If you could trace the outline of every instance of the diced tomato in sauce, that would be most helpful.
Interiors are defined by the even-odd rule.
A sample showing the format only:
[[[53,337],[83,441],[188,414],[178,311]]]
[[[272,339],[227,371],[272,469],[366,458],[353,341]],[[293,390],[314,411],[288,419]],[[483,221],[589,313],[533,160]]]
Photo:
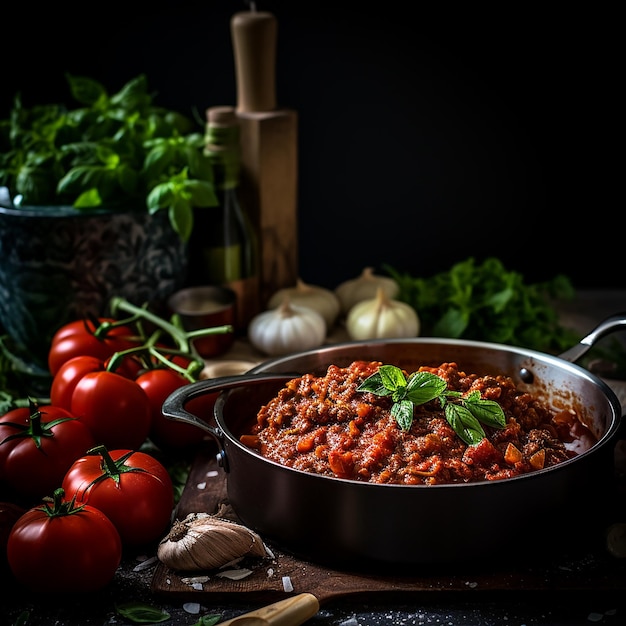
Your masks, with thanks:
[[[463,442],[446,419],[440,402],[436,400],[415,407],[411,429],[405,432],[400,428],[391,414],[392,398],[357,391],[358,386],[381,366],[380,362],[356,361],[346,368],[331,365],[324,376],[304,375],[289,381],[279,393],[258,412],[256,423],[241,439],[251,443],[265,457],[292,468],[328,476],[375,483],[424,485],[500,480],[552,466],[574,456],[576,446],[565,446],[573,441],[589,446],[594,438],[573,411],[554,412],[530,394],[516,388],[512,379],[505,376],[481,376],[462,372],[456,363],[444,363],[436,367],[423,366],[419,370],[431,372],[445,379],[449,390],[465,394],[479,390],[482,398],[499,402],[507,419],[503,430],[485,426],[486,438],[472,447]]]

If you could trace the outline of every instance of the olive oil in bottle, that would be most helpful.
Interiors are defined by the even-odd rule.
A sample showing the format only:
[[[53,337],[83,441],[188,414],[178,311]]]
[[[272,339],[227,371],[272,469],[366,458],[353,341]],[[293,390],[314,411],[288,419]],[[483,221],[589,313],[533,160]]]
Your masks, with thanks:
[[[259,312],[259,270],[257,238],[250,219],[241,203],[239,195],[240,157],[240,129],[234,106],[220,106],[207,109],[207,119],[205,153],[210,159],[213,170],[215,191],[219,201],[218,206],[206,209],[197,209],[195,214],[194,239],[196,254],[194,270],[204,284],[218,285],[230,288],[237,294],[237,330],[243,331],[252,317]]]

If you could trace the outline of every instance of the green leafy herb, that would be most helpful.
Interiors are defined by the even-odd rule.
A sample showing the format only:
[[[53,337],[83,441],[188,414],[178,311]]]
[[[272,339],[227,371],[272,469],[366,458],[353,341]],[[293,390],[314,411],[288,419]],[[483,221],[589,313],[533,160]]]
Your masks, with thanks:
[[[222,619],[222,615],[212,614],[210,615],[201,616],[199,621],[192,626],[213,626],[219,623]]]
[[[478,444],[486,435],[481,423],[496,428],[505,428],[506,418],[500,405],[496,401],[482,399],[478,391],[474,391],[465,396],[455,391],[447,391],[447,384],[445,380],[429,372],[415,372],[407,379],[400,368],[390,365],[382,365],[377,372],[369,377],[356,389],[360,392],[369,392],[379,396],[390,396],[394,403],[390,412],[404,432],[409,430],[413,420],[414,407],[438,398],[444,411],[446,419],[461,439],[469,445]]]
[[[441,337],[470,339],[518,346],[550,353],[560,353],[574,344],[581,338],[577,333],[561,325],[554,302],[569,300],[574,297],[574,289],[567,277],[559,274],[549,281],[532,284],[526,283],[522,274],[509,270],[497,258],[488,258],[479,264],[471,257],[454,265],[448,270],[429,277],[417,277],[401,273],[387,266],[387,270],[400,286],[398,299],[414,307],[420,316],[423,335]]]
[[[135,623],[140,623],[153,624],[167,621],[171,618],[170,614],[162,610],[143,603],[137,603],[129,602],[116,605],[116,610],[119,615]]]
[[[17,94],[9,119],[0,120],[0,186],[7,188],[15,206],[69,204],[82,211],[105,205],[110,209],[138,207],[151,213],[166,209],[171,225],[184,242],[188,240],[193,226],[193,209],[217,206],[218,201],[213,188],[213,170],[209,159],[204,153],[204,130],[201,126],[194,133],[192,121],[179,113],[155,106],[144,74],[127,82],[118,93],[110,95],[102,84],[89,78],[67,75],[71,95],[81,106],[72,109],[60,104],[37,105],[27,109]]]
[[[13,626],[26,626],[30,618],[30,612],[25,610],[26,611],[22,611],[15,621]]]

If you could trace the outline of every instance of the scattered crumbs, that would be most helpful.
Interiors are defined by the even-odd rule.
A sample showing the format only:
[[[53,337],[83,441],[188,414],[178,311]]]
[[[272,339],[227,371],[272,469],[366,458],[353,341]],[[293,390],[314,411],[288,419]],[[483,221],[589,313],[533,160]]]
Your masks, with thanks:
[[[194,615],[198,615],[200,611],[200,603],[191,602],[183,604],[183,609],[188,613]]]
[[[274,571],[273,568],[268,568],[267,573],[268,578],[270,578],[274,575]]]
[[[141,562],[133,568],[133,572],[138,572],[147,569],[153,565],[157,560],[157,556],[152,556],[154,557],[146,558]]]
[[[208,478],[213,478],[217,476],[219,474],[217,470],[211,470],[205,473]]]
[[[240,580],[252,574],[252,570],[241,568],[242,569],[221,571],[215,575],[219,577],[226,578],[233,580]]]
[[[288,576],[283,576],[282,578],[283,588],[285,592],[291,592],[294,590],[292,582],[290,577]]]
[[[169,585],[171,585],[171,578],[167,577],[166,579],[166,583]]]
[[[465,585],[472,589],[477,587],[478,585],[478,583],[476,582],[471,582],[467,581],[466,583],[465,581]]]
[[[197,489],[202,490],[206,489],[206,482],[201,482],[196,485]]]

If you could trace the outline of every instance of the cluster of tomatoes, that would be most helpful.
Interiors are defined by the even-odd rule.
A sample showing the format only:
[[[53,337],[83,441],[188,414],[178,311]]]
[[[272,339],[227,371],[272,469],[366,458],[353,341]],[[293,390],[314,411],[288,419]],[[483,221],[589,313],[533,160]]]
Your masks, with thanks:
[[[13,496],[6,500],[20,504],[18,515],[14,506],[10,511],[16,518],[1,549],[15,578],[35,590],[57,591],[96,590],[109,583],[121,561],[123,547],[144,545],[161,537],[169,525],[174,503],[174,487],[166,467],[152,454],[139,450],[148,439],[160,448],[179,449],[198,444],[203,435],[197,428],[166,419],[160,412],[164,401],[175,389],[194,381],[185,375],[195,357],[178,354],[158,357],[158,346],[137,335],[136,329],[109,319],[71,321],[55,334],[49,352],[49,367],[52,377],[49,402],[12,409],[0,417],[0,486]],[[213,399],[207,398],[205,405],[191,409],[202,413]]]
[[[48,356],[49,369],[53,377],[50,392],[50,404],[68,410],[88,425],[102,444],[133,448],[139,447],[148,437],[157,447],[182,448],[198,442],[198,428],[167,419],[162,414],[161,409],[164,401],[174,390],[190,382],[181,372],[145,356],[143,336],[138,339],[133,327],[118,324],[113,319],[99,318],[100,327],[96,329],[94,322],[76,321],[63,326],[53,337]],[[186,371],[193,358],[183,355],[170,356],[173,366]],[[129,353],[117,361],[111,371],[111,360],[115,355]],[[106,332],[97,335],[103,327]],[[151,347],[158,351],[159,345]]]

